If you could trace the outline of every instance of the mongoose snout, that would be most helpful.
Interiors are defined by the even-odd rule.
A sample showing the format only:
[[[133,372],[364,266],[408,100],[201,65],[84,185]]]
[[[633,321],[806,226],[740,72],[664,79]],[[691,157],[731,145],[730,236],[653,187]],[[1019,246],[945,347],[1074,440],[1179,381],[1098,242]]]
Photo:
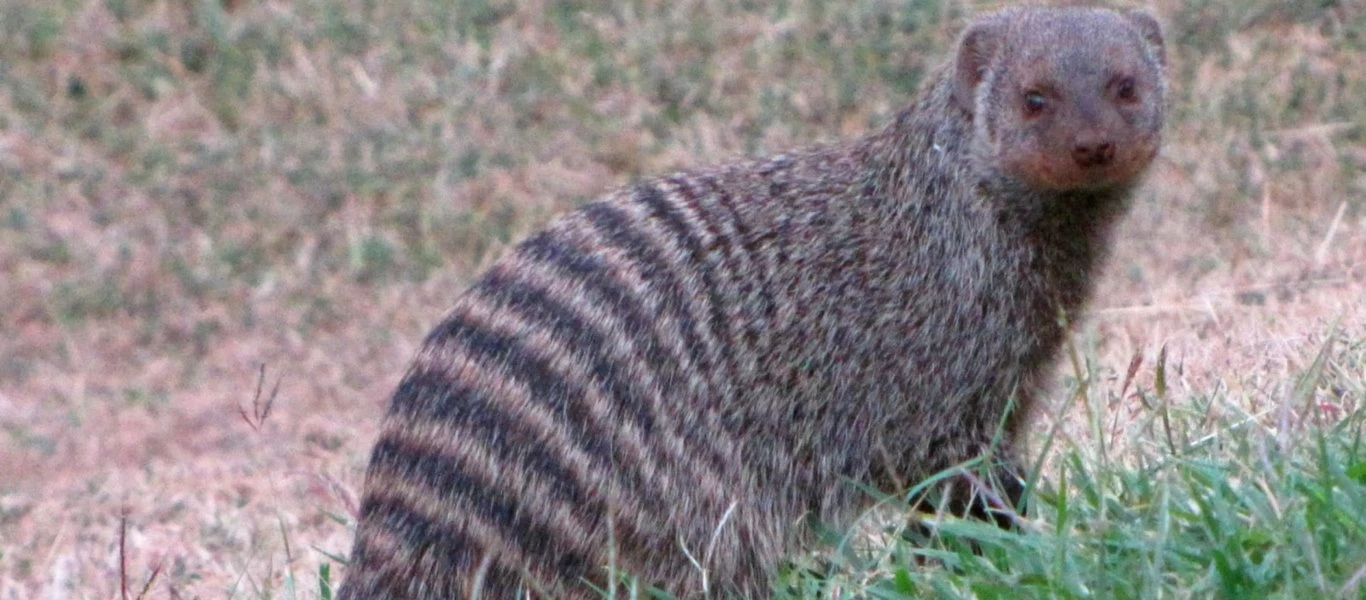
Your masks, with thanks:
[[[1077,166],[1084,169],[1108,166],[1114,158],[1114,143],[1108,140],[1096,140],[1083,138],[1074,144],[1072,152],[1073,159]]]

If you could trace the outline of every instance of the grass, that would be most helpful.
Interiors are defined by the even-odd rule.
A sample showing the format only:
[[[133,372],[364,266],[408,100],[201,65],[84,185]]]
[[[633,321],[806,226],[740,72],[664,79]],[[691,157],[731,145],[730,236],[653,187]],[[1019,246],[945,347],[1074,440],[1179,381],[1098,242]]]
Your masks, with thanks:
[[[473,275],[550,217],[616,185],[677,168],[855,135],[885,122],[945,54],[966,17],[994,2],[854,0],[836,7],[812,0],[764,2],[575,2],[279,0],[0,0],[0,428],[0,597],[136,595],[155,572],[150,597],[314,598],[343,577],[360,478],[385,400],[423,335]],[[1155,0],[1150,5],[1167,25],[1173,103],[1164,151],[1123,232],[1090,318],[1081,327],[1035,444],[1042,462],[1030,535],[1014,536],[949,521],[931,548],[853,544],[832,573],[790,581],[809,596],[900,595],[1179,596],[1360,596],[1362,556],[1360,450],[1366,277],[1366,11],[1358,2]],[[281,381],[271,418],[252,427],[240,418],[265,364],[267,382]],[[980,537],[981,556],[961,551],[966,536]],[[912,568],[913,555],[946,568]]]
[[[1366,364],[1366,344],[1334,338],[1325,347],[1292,393],[1260,414],[1246,413],[1244,399],[1212,395],[1174,404],[1161,389],[1139,388],[1118,396],[1090,387],[1090,374],[1071,390],[1075,400],[1101,412],[1086,411],[1092,420],[1106,424],[1115,417],[1103,408],[1116,402],[1142,405],[1140,415],[1120,431],[1138,442],[1131,451],[1112,457],[1102,448],[1109,435],[1083,440],[1062,440],[1033,494],[1033,513],[1025,532],[1005,532],[984,523],[950,519],[938,524],[938,537],[927,545],[906,545],[894,529],[888,545],[837,554],[836,569],[815,575],[794,570],[788,583],[794,598],[1028,597],[1033,598],[1131,598],[1184,597],[1357,598],[1366,593],[1366,433],[1366,412],[1325,398],[1360,397]],[[1160,382],[1168,365],[1157,363],[1154,376]],[[1346,383],[1332,373],[1354,373]]]

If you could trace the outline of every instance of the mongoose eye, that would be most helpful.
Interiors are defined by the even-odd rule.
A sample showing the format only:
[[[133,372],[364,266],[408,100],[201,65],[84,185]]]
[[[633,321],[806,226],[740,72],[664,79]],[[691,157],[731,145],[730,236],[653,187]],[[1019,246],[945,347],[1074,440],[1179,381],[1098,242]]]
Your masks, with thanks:
[[[1032,89],[1024,94],[1024,109],[1026,114],[1030,116],[1035,116],[1040,114],[1047,107],[1048,101],[1046,97],[1041,93]]]
[[[1116,84],[1116,97],[1122,101],[1132,102],[1137,100],[1137,91],[1135,82],[1132,77],[1122,77]]]

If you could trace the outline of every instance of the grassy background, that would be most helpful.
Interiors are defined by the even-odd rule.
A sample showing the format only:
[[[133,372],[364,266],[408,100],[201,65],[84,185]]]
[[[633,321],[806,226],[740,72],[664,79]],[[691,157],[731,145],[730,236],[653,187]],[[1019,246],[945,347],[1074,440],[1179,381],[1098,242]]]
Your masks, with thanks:
[[[320,566],[339,580],[364,463],[388,395],[424,334],[478,270],[552,215],[636,177],[867,132],[908,100],[925,71],[942,60],[966,17],[996,3],[935,1],[611,2],[375,0],[0,0],[0,598],[108,598],[126,581],[133,596],[155,572],[151,597],[318,597]],[[1251,591],[1353,597],[1366,587],[1360,436],[1366,324],[1366,7],[1359,1],[1156,0],[1147,4],[1166,23],[1173,102],[1166,148],[1123,231],[1112,267],[1063,367],[1053,410],[1039,418],[1043,505],[1037,535],[1005,538],[980,558],[956,551],[951,534],[933,557],[963,568],[907,572],[903,544],[850,552],[841,574],[820,580],[793,576],[793,588],[828,598],[852,592],[992,596],[1003,590],[1047,596],[1237,596]],[[238,412],[253,399],[262,364],[266,392],[279,383],[271,416],[254,428]]]

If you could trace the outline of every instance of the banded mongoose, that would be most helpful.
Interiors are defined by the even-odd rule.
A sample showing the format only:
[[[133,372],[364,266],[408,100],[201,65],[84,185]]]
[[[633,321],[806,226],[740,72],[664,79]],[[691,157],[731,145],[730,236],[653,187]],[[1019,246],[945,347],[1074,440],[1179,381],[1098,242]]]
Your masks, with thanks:
[[[849,142],[651,179],[590,202],[527,239],[480,277],[429,336],[394,394],[367,472],[354,549],[340,598],[592,598],[616,584],[611,573],[629,573],[680,598],[765,597],[784,558],[810,545],[807,522],[845,527],[870,501],[869,488],[893,491],[989,451],[1008,456],[1026,434],[1027,414],[1067,332],[1064,322],[1082,308],[1128,198],[1159,150],[1165,98],[1163,39],[1158,23],[1146,13],[1074,8],[1028,8],[991,13],[970,22],[948,64],[928,75],[917,98],[883,129]]]

